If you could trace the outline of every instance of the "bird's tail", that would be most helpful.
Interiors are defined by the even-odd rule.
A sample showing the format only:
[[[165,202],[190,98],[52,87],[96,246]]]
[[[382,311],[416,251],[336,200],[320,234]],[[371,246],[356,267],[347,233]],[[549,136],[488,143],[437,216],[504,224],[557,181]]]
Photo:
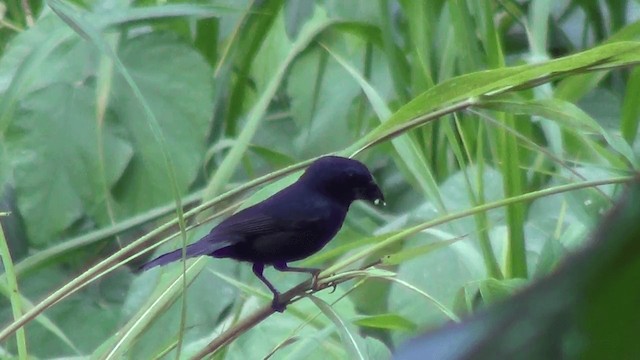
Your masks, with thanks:
[[[140,268],[141,271],[144,271],[154,267],[164,265],[182,258],[182,250],[181,248],[162,255],[142,265]],[[186,247],[186,258],[209,254],[211,251],[211,245],[203,241],[198,241],[198,242],[191,244]]]

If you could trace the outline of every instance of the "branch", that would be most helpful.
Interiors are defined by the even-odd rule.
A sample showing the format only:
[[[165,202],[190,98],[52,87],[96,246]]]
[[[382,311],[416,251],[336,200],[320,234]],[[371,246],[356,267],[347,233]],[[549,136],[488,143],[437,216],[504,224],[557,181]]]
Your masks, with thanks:
[[[192,357],[192,360],[200,360],[206,356],[214,353],[237,338],[245,332],[258,324],[276,312],[269,303],[251,315],[235,324],[209,343],[200,351]],[[318,279],[317,289],[313,289],[311,279],[303,282],[281,295],[281,299],[287,306],[305,297],[330,287],[334,287],[341,283],[360,277],[366,277],[370,275],[366,270],[380,263],[380,261],[363,266],[361,269],[354,271],[348,271],[334,276],[330,276]]]

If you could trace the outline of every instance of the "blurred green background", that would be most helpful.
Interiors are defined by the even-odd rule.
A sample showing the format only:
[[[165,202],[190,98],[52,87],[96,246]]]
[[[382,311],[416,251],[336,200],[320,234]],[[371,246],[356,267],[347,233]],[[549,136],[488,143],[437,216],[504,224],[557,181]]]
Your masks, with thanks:
[[[296,177],[279,170],[327,153],[354,156],[368,165],[385,193],[386,209],[355,203],[341,232],[323,251],[299,263],[340,272],[377,262],[361,278],[340,284],[334,293],[318,292],[316,300],[304,299],[248,329],[214,357],[229,359],[277,358],[282,359],[386,359],[401,344],[425,330],[464,318],[554,271],[563,258],[581,246],[620,193],[620,186],[638,169],[640,105],[640,32],[640,2],[635,0],[551,0],[207,1],[124,1],[7,0],[0,4],[0,247],[3,269],[0,279],[0,358],[89,357],[103,359],[190,358],[221,332],[270,301],[270,295],[246,265],[220,259],[189,260],[186,270],[178,264],[141,274],[135,270],[148,257],[198,239],[223,216],[282,188]],[[267,270],[266,274],[282,292],[307,277]],[[626,286],[638,287],[632,276]]]

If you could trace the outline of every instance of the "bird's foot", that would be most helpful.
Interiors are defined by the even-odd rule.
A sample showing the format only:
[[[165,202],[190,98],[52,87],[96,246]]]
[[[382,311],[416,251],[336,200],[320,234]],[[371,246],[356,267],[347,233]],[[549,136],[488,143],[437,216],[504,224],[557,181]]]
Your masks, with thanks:
[[[319,280],[318,277],[320,273],[319,269],[317,272],[313,274],[312,283],[312,289],[314,292],[317,291],[331,287],[332,289],[330,293],[334,293],[337,287],[337,283],[333,281],[327,282],[328,283],[319,284]]]
[[[313,291],[316,291],[321,290],[318,277],[321,271],[318,269],[319,270],[315,270],[312,274],[312,281],[311,286]]]
[[[330,293],[328,294],[332,294],[336,291],[337,287],[337,283],[332,281],[332,282],[327,283],[326,287],[330,287],[332,288]]]
[[[283,313],[287,306],[286,302],[282,301],[281,302],[280,295],[278,294],[274,294],[274,297],[271,306],[274,311],[278,312]]]

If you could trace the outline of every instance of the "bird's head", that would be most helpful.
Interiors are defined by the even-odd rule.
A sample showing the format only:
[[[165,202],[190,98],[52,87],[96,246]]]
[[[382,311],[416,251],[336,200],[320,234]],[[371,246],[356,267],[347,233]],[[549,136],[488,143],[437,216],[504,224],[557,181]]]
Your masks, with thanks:
[[[375,182],[370,172],[365,165],[356,160],[335,156],[325,156],[317,160],[310,165],[301,178],[305,184],[324,194],[349,205],[353,200],[367,200],[375,204],[384,203],[384,197],[381,190]]]

